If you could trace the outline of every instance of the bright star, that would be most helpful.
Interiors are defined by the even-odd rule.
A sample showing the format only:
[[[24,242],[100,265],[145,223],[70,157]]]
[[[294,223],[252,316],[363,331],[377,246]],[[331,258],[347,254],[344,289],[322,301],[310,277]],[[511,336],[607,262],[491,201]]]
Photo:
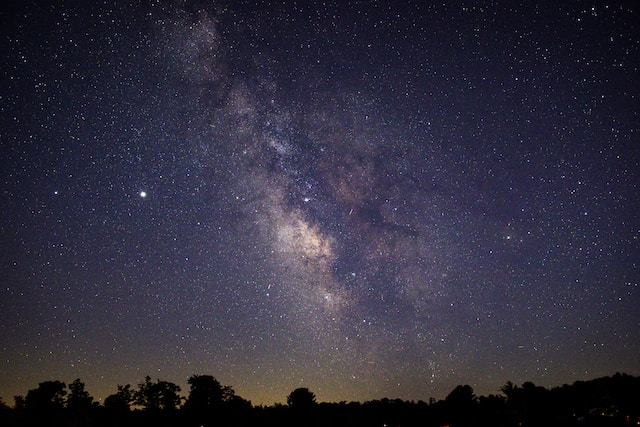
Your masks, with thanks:
[[[140,191],[139,195],[141,198],[145,198],[147,197],[147,193],[144,191]]]

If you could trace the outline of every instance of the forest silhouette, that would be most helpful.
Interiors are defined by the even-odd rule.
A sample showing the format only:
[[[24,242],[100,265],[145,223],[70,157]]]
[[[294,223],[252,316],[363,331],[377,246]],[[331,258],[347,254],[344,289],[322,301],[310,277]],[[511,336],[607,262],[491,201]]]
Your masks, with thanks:
[[[85,389],[85,384],[78,378],[68,385],[60,381],[44,381],[23,396],[15,396],[13,407],[0,400],[0,426],[14,427],[23,426],[117,427],[150,426],[166,427],[263,426],[338,426],[386,427],[407,426],[437,427],[494,426],[503,427],[554,426],[640,426],[640,377],[617,373],[612,376],[555,387],[550,389],[527,382],[519,386],[509,381],[502,387],[499,394],[477,397],[470,385],[458,385],[443,400],[411,401],[387,398],[363,402],[318,403],[314,393],[306,388],[295,389],[287,396],[286,403],[269,406],[255,406],[249,401],[237,395],[231,386],[223,385],[211,375],[193,375],[188,380],[189,389],[186,396],[181,395],[181,387],[169,381],[147,377],[134,387],[129,384],[121,385],[100,404]]]

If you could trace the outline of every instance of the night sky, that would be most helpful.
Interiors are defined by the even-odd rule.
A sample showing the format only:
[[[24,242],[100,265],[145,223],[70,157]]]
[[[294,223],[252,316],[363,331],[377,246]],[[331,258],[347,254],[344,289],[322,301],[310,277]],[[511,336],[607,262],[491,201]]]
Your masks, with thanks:
[[[640,376],[640,8],[632,2],[447,2],[433,6],[416,1],[183,2],[26,2],[3,7],[0,16],[0,160],[0,395],[7,404],[42,381],[83,379],[90,393],[100,399],[116,391],[116,384],[137,384],[147,375],[182,385],[191,374],[210,374],[255,404],[281,402],[296,387],[308,387],[322,401],[361,401],[379,398],[441,399],[458,384],[470,384],[477,394],[497,393],[508,380],[550,386],[622,372]]]

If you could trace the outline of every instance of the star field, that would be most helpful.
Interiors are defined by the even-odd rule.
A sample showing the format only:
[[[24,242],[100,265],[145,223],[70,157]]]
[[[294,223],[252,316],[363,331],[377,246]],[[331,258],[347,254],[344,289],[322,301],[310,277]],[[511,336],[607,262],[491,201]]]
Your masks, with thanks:
[[[2,81],[0,128],[2,151],[0,206],[0,394],[6,402],[44,380],[81,378],[96,398],[113,393],[117,384],[138,383],[146,374],[184,385],[191,374],[211,374],[255,404],[281,402],[296,387],[309,387],[321,401],[441,398],[458,384],[471,384],[478,394],[496,393],[506,381],[554,385],[621,372],[640,376],[640,291],[639,114],[640,38],[638,8],[630,4],[474,2],[424,5],[420,2],[153,2],[127,4],[70,2],[5,6],[1,16]]]

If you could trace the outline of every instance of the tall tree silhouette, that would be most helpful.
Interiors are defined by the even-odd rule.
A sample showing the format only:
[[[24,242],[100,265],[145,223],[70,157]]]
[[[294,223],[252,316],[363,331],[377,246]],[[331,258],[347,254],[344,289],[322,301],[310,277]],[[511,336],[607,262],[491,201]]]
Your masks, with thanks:
[[[470,426],[475,417],[477,406],[477,398],[474,393],[472,387],[468,385],[458,385],[454,390],[448,394],[444,401],[448,420],[449,418],[451,426]]]
[[[66,406],[71,410],[77,411],[89,409],[93,403],[93,398],[85,389],[85,384],[78,378],[71,383],[68,387],[70,391],[66,401]]]
[[[19,410],[17,411],[22,411],[26,409],[26,406],[25,397],[21,395],[15,395],[14,398],[14,409]]]
[[[315,394],[307,388],[298,388],[293,391],[287,396],[287,403],[289,407],[297,411],[307,411],[313,409],[317,403]]]
[[[221,385],[219,381],[212,376],[208,375],[193,375],[187,380],[191,390],[183,407],[185,413],[190,417],[192,422],[201,425],[233,423],[239,423],[240,419],[247,417],[251,410],[251,402],[248,401],[236,395],[232,387]]]
[[[184,406],[184,410],[201,413],[212,410],[222,405],[224,397],[224,390],[222,385],[213,376],[207,375],[193,375],[187,381],[190,386],[190,391]]]
[[[70,391],[66,399],[65,421],[68,425],[83,426],[89,426],[94,424],[92,417],[98,405],[93,403],[93,398],[85,389],[85,384],[78,378],[71,383],[68,387]]]
[[[290,411],[289,416],[290,425],[295,426],[303,425],[308,427],[316,425],[319,421],[316,417],[316,410],[318,406],[316,400],[316,395],[307,388],[297,388],[290,393],[287,397],[287,404]]]
[[[39,384],[38,388],[29,390],[25,398],[25,406],[28,411],[36,413],[37,412],[41,413],[63,409],[65,402],[65,397],[67,393],[65,383],[55,380],[57,381],[46,381]]]
[[[158,380],[154,384],[148,375],[144,381],[138,385],[138,389],[134,395],[134,402],[138,405],[150,411],[174,411],[180,404],[182,399],[178,393],[182,390],[179,386],[171,382]]]
[[[550,413],[553,405],[550,399],[550,392],[543,387],[537,386],[531,382],[526,382],[520,387],[515,385],[510,380],[500,389],[507,396],[506,403],[507,407],[513,422],[519,423],[532,424],[538,423],[545,418],[550,418]]]
[[[132,403],[134,403],[135,399],[135,392],[131,388],[130,384],[123,385],[117,385],[117,393],[107,396],[104,402],[104,406],[111,411],[120,413],[129,411]]]

